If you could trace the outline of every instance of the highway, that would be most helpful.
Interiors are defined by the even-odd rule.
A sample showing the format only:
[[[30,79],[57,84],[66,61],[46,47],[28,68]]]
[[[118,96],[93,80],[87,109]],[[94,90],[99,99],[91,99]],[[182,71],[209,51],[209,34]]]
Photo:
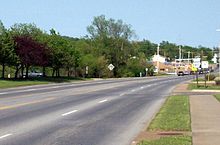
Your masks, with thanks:
[[[112,79],[80,82],[43,85],[23,87],[8,89],[0,89],[0,145],[129,145],[135,137],[145,125],[159,109],[166,98],[171,92],[176,85],[185,81],[192,79],[192,76],[177,77],[175,76],[171,76],[167,77],[156,77],[138,78],[116,79]]]

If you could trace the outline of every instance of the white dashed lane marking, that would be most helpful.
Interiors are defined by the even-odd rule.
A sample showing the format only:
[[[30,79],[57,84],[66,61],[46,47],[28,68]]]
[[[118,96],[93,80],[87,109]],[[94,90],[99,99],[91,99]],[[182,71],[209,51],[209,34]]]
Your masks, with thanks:
[[[99,103],[103,103],[109,100],[105,99],[105,100],[99,101]]]
[[[62,114],[62,116],[66,116],[74,113],[78,111],[79,110],[75,110]]]
[[[13,134],[5,134],[7,135],[0,136],[0,140],[1,139],[11,136]]]

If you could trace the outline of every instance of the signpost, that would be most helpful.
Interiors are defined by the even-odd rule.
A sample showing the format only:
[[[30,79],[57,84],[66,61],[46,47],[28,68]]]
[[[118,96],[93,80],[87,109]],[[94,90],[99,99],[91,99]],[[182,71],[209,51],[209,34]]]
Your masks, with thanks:
[[[201,62],[200,64],[201,59],[199,58],[194,58],[193,61],[193,65],[196,69],[197,67],[196,75],[197,87],[199,87],[198,84],[198,69],[200,68]]]
[[[204,70],[208,69],[209,65],[208,61],[202,61],[202,65],[201,63],[202,69],[206,69]],[[207,87],[206,82],[206,70],[204,74],[205,83],[205,87]]]

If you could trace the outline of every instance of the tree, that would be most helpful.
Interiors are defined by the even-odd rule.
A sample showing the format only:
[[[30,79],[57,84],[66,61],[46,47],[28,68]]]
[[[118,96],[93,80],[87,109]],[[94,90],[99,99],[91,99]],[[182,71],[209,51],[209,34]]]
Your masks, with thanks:
[[[26,78],[28,78],[28,70],[30,66],[44,66],[48,65],[49,62],[48,57],[49,52],[45,44],[42,44],[33,39],[31,36],[16,36],[14,39],[16,43],[16,52],[20,59],[22,65],[26,67]]]
[[[87,30],[91,36],[95,45],[95,48],[99,51],[98,55],[103,55],[108,61],[108,63],[112,63],[115,67],[114,71],[114,75],[115,77],[119,76],[118,71],[120,67],[123,67],[123,65],[126,65],[126,61],[129,57],[132,54],[129,54],[131,48],[126,46],[129,46],[129,39],[133,37],[134,35],[134,31],[132,30],[130,25],[125,24],[122,20],[106,19],[104,15],[100,15],[102,16],[95,17],[91,25],[87,27]]]
[[[11,64],[13,60],[14,56],[15,58],[14,48],[14,44],[7,30],[4,26],[2,22],[0,20],[0,55],[1,53],[0,58],[0,63],[2,66],[2,78],[4,78],[5,74],[5,68],[6,64]]]

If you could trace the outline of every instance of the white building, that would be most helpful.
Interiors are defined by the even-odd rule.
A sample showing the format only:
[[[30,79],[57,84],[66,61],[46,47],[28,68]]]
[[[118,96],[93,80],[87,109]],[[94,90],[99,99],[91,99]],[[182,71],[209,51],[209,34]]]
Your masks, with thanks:
[[[215,53],[212,59],[212,60],[216,65],[217,61],[218,55]]]
[[[152,60],[154,62],[160,61],[158,62],[162,63],[165,63],[166,62],[166,58],[160,55],[153,55]]]

